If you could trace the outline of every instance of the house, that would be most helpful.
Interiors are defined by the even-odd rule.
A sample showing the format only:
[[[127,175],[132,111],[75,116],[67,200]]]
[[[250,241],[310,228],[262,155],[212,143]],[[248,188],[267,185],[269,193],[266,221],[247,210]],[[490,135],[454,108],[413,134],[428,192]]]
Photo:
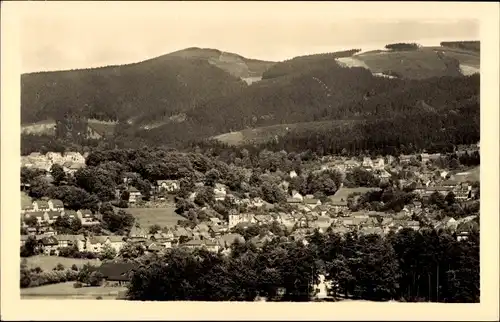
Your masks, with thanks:
[[[62,213],[58,211],[48,211],[44,212],[44,218],[45,222],[46,222],[50,225],[54,223],[55,223],[56,219],[60,217]]]
[[[27,213],[34,212],[36,211],[33,204],[30,202],[24,201],[26,200],[21,199],[21,214]]]
[[[360,162],[351,159],[344,162],[345,168],[347,170],[351,170],[360,166]]]
[[[413,157],[412,155],[400,155],[399,159],[401,164],[408,164],[412,161]]]
[[[122,263],[112,262],[107,262],[100,265],[96,270],[101,273],[106,284],[111,285],[124,285],[130,282],[131,277],[134,271],[138,269],[139,265],[133,262]]]
[[[218,243],[208,240],[204,239],[206,240],[191,240],[183,244],[182,246],[189,249],[205,249],[212,252],[218,252],[220,247]]]
[[[77,211],[77,216],[81,222],[83,227],[84,226],[92,226],[99,225],[100,223],[98,219],[96,217],[90,210],[86,209],[82,209]]]
[[[244,214],[229,215],[229,228],[231,228],[235,226],[240,223],[245,222],[255,223],[256,221],[253,214],[248,213],[244,213]]]
[[[63,157],[64,159],[64,161],[76,163],[85,164],[85,159],[81,153],[77,152],[65,152]]]
[[[72,162],[69,161],[64,163],[63,168],[64,172],[69,174],[73,174],[79,170],[80,169],[85,167],[85,165],[84,163],[80,163]]]
[[[216,183],[214,189],[213,188],[215,200],[220,201],[224,200],[226,196],[227,192],[226,191],[226,187],[223,185],[219,183]]]
[[[179,190],[180,188],[180,184],[178,180],[158,180],[157,183],[157,185],[160,191],[174,192]]]
[[[66,247],[72,247],[76,246],[76,247],[79,251],[83,251],[85,247],[85,237],[82,235],[56,235],[54,236],[58,242],[58,246],[59,248]]]
[[[461,223],[457,226],[456,230],[457,240],[459,241],[463,240],[467,240],[471,234],[472,233],[479,230],[479,226],[477,222],[472,220],[467,222]]]
[[[371,169],[373,167],[373,163],[372,159],[368,157],[365,157],[363,158],[362,167]]]
[[[235,233],[231,233],[233,234],[226,234],[219,237],[217,241],[221,249],[229,248],[232,244],[237,243],[245,243],[245,241],[244,237],[239,234]]]
[[[325,205],[322,204],[322,205],[317,206],[314,210],[321,216],[326,216],[330,208]]]
[[[373,162],[373,168],[379,170],[380,170],[384,169],[385,165],[385,161],[383,157],[379,157],[375,159],[375,162]]]
[[[335,213],[345,212],[348,211],[348,202],[342,198],[341,199],[341,200],[331,202],[330,205],[332,209]]]
[[[165,248],[171,248],[172,246],[172,242],[174,238],[174,234],[172,232],[168,231],[169,232],[164,232],[155,234],[150,237],[150,240],[154,242],[159,246]]]
[[[292,170],[291,172],[290,170],[289,177],[293,179],[294,178],[298,176],[296,171],[294,170]]]
[[[428,187],[427,186],[425,195],[428,196],[432,195],[435,192],[437,192],[445,196],[451,191],[452,191],[452,188],[439,186],[435,186],[433,187]]]
[[[309,207],[309,208],[313,209],[318,206],[321,205],[321,201],[319,199],[309,198],[304,198],[303,203]]]
[[[139,202],[142,196],[141,192],[136,188],[132,186],[131,185],[128,189],[129,194],[129,198],[128,202],[130,203],[134,203]]]
[[[49,211],[50,209],[48,202],[44,200],[35,200],[37,201],[33,201],[33,205],[34,211]]]
[[[45,156],[47,159],[53,163],[58,164],[60,164],[64,162],[64,158],[61,153],[55,152],[47,152]]]
[[[70,218],[71,219],[75,219],[79,218],[76,211],[72,210],[64,210],[62,213],[63,216],[66,216]]]
[[[106,245],[114,249],[117,253],[120,251],[124,244],[123,236],[92,236],[87,238],[86,245],[86,249],[91,252],[100,253]]]
[[[314,221],[309,224],[309,225],[311,228],[318,229],[320,233],[325,233],[330,226],[332,225],[333,221],[331,218],[327,217],[319,217]]]
[[[421,161],[424,165],[425,164],[430,161],[430,155],[426,153],[422,153],[421,155],[420,153]]]
[[[45,212],[43,211],[36,211],[34,212],[25,213],[24,216],[25,221],[30,218],[36,218],[38,226],[44,223],[45,219]]]
[[[47,255],[53,255],[57,256],[58,255],[59,245],[58,241],[55,236],[49,236],[47,237],[43,237],[39,242],[40,247],[41,247],[44,254]]]
[[[420,223],[417,221],[407,221],[406,223],[406,227],[409,228],[414,229],[412,230],[418,231],[420,228]]]
[[[50,199],[48,202],[49,209],[53,211],[58,211],[60,212],[64,210],[64,205],[62,201],[57,199]]]
[[[467,200],[471,198],[472,198],[472,186],[466,183],[461,183],[456,186],[452,190],[455,195],[455,198],[461,200]]]
[[[380,227],[362,227],[359,232],[364,235],[369,235],[373,234],[382,235],[384,234],[384,230]]]
[[[291,198],[301,200],[299,201],[303,201],[304,197],[298,192],[299,191],[293,190],[291,196]]]

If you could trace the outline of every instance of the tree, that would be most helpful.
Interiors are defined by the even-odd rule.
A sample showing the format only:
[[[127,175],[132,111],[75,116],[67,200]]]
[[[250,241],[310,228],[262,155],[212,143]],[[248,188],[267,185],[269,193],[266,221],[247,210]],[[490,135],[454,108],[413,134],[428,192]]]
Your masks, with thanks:
[[[107,259],[111,260],[115,258],[117,254],[116,250],[112,247],[108,245],[105,245],[102,249],[99,257],[103,260]]]
[[[56,184],[59,184],[64,181],[66,180],[66,174],[62,166],[56,163],[51,166],[50,172],[54,180],[55,185]]]
[[[67,215],[62,215],[64,216],[59,216],[52,225],[57,232],[61,234],[78,234],[78,233],[82,228],[82,224],[79,218],[71,218]]]
[[[107,212],[103,214],[102,219],[103,223],[106,225],[107,229],[114,233],[121,233],[127,231],[131,229],[135,220],[133,216],[129,213],[128,213],[123,210],[119,210],[117,213],[111,212]]]
[[[205,183],[208,187],[209,186],[213,187],[217,181],[221,178],[221,173],[216,169],[210,169],[205,175]]]
[[[21,248],[21,252],[20,253],[21,257],[30,257],[36,255],[38,252],[38,242],[35,237],[31,236],[29,236],[25,243]]]
[[[444,200],[448,205],[449,206],[450,206],[456,203],[455,195],[451,190],[446,196]]]
[[[31,181],[30,186],[28,192],[29,196],[36,199],[39,199],[43,197],[48,195],[48,191],[50,186],[46,179],[40,176],[35,178]]]
[[[88,284],[91,286],[100,286],[102,283],[104,277],[102,273],[98,271],[94,271],[89,275],[88,280]]]
[[[199,206],[213,205],[215,202],[215,198],[213,189],[210,187],[203,187],[197,194],[195,198],[194,202]]]
[[[263,199],[264,200],[270,203],[278,203],[286,201],[286,194],[278,185],[265,181],[261,184],[260,190],[261,188],[261,195]]]
[[[144,255],[145,254],[145,250],[143,246],[139,244],[125,243],[123,247],[120,250],[118,256],[125,259],[136,259]]]
[[[160,231],[161,231],[161,227],[157,224],[153,224],[155,225],[151,225],[149,229],[149,233],[151,234],[155,234]]]

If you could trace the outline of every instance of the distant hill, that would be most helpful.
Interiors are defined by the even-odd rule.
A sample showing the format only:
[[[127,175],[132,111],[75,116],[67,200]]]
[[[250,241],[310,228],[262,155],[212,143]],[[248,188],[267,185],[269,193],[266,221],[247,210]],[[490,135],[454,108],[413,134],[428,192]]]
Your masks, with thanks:
[[[139,123],[166,118],[192,108],[203,102],[214,98],[237,93],[247,86],[241,77],[259,77],[272,63],[249,59],[233,54],[228,54],[215,50],[191,48],[138,63],[126,65],[77,70],[23,74],[21,78],[21,118],[23,125],[58,117],[69,111],[91,118],[103,120],[123,120]]]

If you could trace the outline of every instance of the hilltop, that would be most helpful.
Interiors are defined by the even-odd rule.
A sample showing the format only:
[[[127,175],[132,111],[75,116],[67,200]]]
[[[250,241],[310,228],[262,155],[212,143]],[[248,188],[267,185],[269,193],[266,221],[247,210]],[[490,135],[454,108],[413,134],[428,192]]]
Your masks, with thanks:
[[[141,62],[125,65],[76,70],[23,74],[21,78],[22,99],[21,100],[22,124],[25,125],[56,118],[67,112],[75,113],[90,118],[108,121],[116,121],[121,120],[136,124],[167,119],[210,99],[240,92],[248,84],[241,78],[250,77],[258,77],[273,63],[247,59],[238,55],[207,49],[190,48]]]

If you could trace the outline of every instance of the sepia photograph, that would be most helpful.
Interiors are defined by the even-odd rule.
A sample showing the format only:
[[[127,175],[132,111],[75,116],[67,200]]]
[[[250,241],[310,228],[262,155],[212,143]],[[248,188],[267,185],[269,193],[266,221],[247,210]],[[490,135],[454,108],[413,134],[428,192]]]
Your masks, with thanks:
[[[9,215],[20,228],[9,228],[18,238],[6,247],[19,254],[20,300],[108,300],[108,306],[119,301],[269,302],[391,303],[482,303],[480,247],[481,216],[498,217],[498,209],[486,212],[481,200],[481,177],[483,99],[484,45],[480,18],[449,15],[445,18],[392,16],[332,16],[305,3],[198,3],[164,2],[148,3],[92,2],[27,3],[18,24],[19,108],[19,157],[19,165],[8,170],[19,178],[20,197],[12,183],[8,199],[21,198]],[[351,11],[363,8],[350,2]],[[498,175],[498,168],[486,175]]]

